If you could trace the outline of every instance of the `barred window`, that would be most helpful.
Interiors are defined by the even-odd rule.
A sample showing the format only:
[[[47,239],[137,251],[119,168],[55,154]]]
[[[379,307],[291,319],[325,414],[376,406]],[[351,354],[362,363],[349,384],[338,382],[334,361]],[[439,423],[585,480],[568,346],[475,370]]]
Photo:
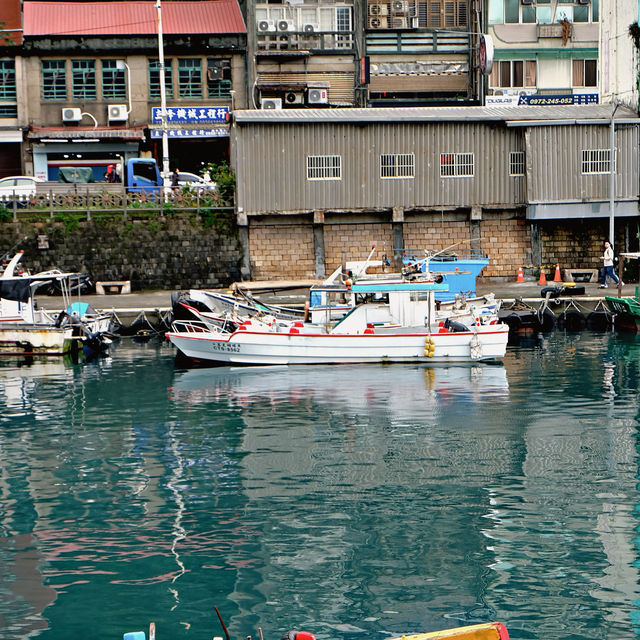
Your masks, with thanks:
[[[380,157],[380,178],[413,178],[415,174],[415,154],[382,154]]]
[[[118,61],[114,59],[102,60],[102,94],[104,99],[125,99],[127,96],[126,90],[125,67],[121,63],[121,68],[118,67]]]
[[[95,100],[97,96],[95,65],[95,60],[72,60],[72,97],[76,100]]]
[[[341,156],[337,155],[331,155],[327,156],[307,156],[307,180],[339,180],[342,178],[341,171]]]
[[[231,73],[231,60],[228,58],[207,59],[207,88],[208,96],[213,98],[230,97],[232,88]]]
[[[474,153],[442,153],[440,156],[440,177],[474,177]]]
[[[203,94],[202,81],[202,66],[200,58],[185,58],[178,60],[178,93],[179,97],[192,97],[201,98]]]
[[[608,174],[611,170],[611,149],[589,149],[587,150],[582,150],[582,174]]]
[[[149,62],[149,94],[150,98],[161,98],[160,83],[160,74],[159,59],[151,59]],[[173,98],[172,69],[172,59],[165,59],[165,90],[167,98]]]
[[[41,65],[42,81],[42,96],[43,100],[67,100],[66,71],[65,60],[43,60]]]
[[[509,176],[525,176],[525,151],[519,151],[517,152],[510,152],[509,159]]]
[[[14,60],[0,60],[0,118],[13,118],[17,117],[17,104],[16,100],[17,92],[15,66]]]

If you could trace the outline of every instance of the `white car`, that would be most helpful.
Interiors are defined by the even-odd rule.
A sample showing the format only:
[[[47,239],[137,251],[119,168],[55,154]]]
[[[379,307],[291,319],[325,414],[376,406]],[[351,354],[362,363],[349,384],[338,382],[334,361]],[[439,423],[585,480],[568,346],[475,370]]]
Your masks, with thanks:
[[[36,195],[36,183],[45,182],[42,179],[31,176],[12,176],[10,177],[0,178],[0,202],[11,202],[15,199],[17,201],[22,201]]]
[[[212,181],[207,181],[195,174],[188,172],[178,172],[178,178],[179,188],[188,187],[195,191],[199,191],[216,192],[216,183]],[[165,179],[165,187],[171,187],[172,175]]]

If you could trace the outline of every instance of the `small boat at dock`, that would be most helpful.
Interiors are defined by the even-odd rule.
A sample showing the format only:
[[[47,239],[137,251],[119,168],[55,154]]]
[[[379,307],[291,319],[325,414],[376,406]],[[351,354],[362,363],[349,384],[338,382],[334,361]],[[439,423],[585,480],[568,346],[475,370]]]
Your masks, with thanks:
[[[172,330],[165,335],[184,355],[193,360],[227,364],[264,365],[362,363],[381,362],[420,362],[435,363],[468,362],[500,359],[505,355],[509,328],[491,315],[473,317],[468,325],[437,317],[434,292],[447,288],[446,284],[425,281],[384,283],[378,282],[357,283],[350,286],[350,291],[356,295],[356,303],[348,313],[334,324],[321,325],[269,317],[247,319],[230,330],[199,321],[174,321]]]

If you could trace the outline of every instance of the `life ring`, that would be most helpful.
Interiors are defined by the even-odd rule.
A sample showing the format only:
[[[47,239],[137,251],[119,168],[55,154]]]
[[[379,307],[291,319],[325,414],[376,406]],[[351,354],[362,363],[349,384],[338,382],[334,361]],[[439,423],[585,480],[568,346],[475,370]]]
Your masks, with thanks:
[[[571,332],[581,331],[585,329],[586,325],[586,318],[576,309],[567,309],[558,316],[558,325],[560,329],[564,329]]]

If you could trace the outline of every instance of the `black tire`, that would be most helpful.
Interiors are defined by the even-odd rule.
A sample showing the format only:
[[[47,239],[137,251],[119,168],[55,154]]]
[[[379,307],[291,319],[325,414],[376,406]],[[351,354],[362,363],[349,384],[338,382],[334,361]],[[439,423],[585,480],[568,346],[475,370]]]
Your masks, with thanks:
[[[572,332],[575,332],[584,330],[587,322],[585,317],[576,309],[568,309],[559,315],[558,320],[558,324],[559,328]]]
[[[535,315],[535,325],[537,330],[544,332],[550,332],[555,328],[556,324],[556,318],[554,313],[549,309],[547,307],[541,315],[538,311]]]
[[[514,312],[504,317],[500,318],[501,322],[508,325],[510,332],[515,332],[522,328],[522,321],[520,317],[517,313]]]
[[[560,294],[560,290],[555,287],[546,287],[542,289],[541,290],[540,294],[542,298],[546,298],[548,292],[549,294],[549,298],[557,298]]]
[[[587,317],[586,322],[588,330],[599,332],[604,332],[609,330],[612,325],[612,314],[606,311],[592,311]]]

